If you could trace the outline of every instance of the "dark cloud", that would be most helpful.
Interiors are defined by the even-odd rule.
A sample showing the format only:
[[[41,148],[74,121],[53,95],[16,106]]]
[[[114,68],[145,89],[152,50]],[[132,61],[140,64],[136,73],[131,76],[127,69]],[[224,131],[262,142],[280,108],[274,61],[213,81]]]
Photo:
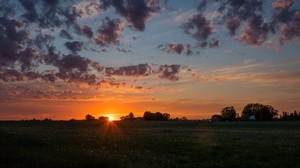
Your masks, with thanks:
[[[276,9],[285,9],[289,8],[294,4],[294,0],[276,0],[276,1],[272,3],[272,7]]]
[[[132,53],[132,50],[121,48],[117,48],[117,51],[125,53]]]
[[[187,56],[192,55],[193,55],[193,53],[192,48],[190,44],[187,44],[186,47],[186,54]]]
[[[9,81],[23,81],[24,79],[23,73],[13,69],[4,69],[0,68],[0,78],[1,80],[6,82]]]
[[[168,53],[175,53],[180,54],[182,53],[184,49],[184,45],[179,43],[180,44],[170,43],[172,44],[160,45],[156,48],[159,48],[164,51]]]
[[[59,36],[63,38],[65,38],[69,40],[73,40],[73,37],[70,33],[63,29],[62,31],[61,29]]]
[[[182,66],[177,64],[169,65],[155,65],[151,66],[147,64],[140,64],[136,65],[127,66],[117,67],[106,67],[104,70],[105,75],[110,76],[120,76],[139,77],[143,77],[151,75],[157,75],[159,78],[166,79],[173,81],[175,81],[179,80],[179,78],[178,73],[179,73]]]
[[[159,67],[155,72],[158,76],[158,77],[166,79],[173,81],[175,81],[179,80],[179,77],[177,75],[180,71],[181,65],[175,64],[173,65],[163,65],[159,66]]]
[[[198,12],[199,11],[203,11],[207,4],[207,0],[203,0],[201,1],[200,2],[198,6],[197,7]]]
[[[219,47],[220,45],[220,41],[214,38],[210,41],[209,46],[211,48]]]
[[[214,26],[212,20],[208,20],[205,14],[206,6],[210,4],[210,7],[217,7],[222,19],[214,23],[220,26],[226,26],[232,36],[239,41],[245,44],[256,45],[260,45],[265,42],[270,34],[279,34],[283,35],[277,39],[282,44],[286,41],[300,37],[299,28],[299,16],[300,10],[296,8],[294,0],[274,0],[272,4],[273,10],[268,11],[268,17],[263,8],[265,2],[262,0],[220,0],[210,1],[202,0],[197,7],[197,14],[193,15],[187,22],[182,25],[182,28],[185,33],[192,36],[198,40],[198,46],[202,48],[208,46],[213,48],[219,46],[220,42],[215,38],[209,39],[214,33]]]
[[[196,14],[185,23],[182,26],[183,31],[187,34],[191,35],[195,38],[200,41],[206,41],[211,34],[213,34],[213,30],[214,28],[212,24],[201,14]]]
[[[83,26],[81,30],[82,30],[82,34],[89,38],[92,38],[93,37],[93,33],[92,28],[86,25],[84,26]]]
[[[10,2],[2,2],[0,9],[0,81],[39,81],[50,82],[63,81],[69,83],[83,83],[91,85],[98,85],[104,80],[121,85],[112,76],[123,76],[142,77],[150,75],[157,75],[161,78],[165,78],[171,80],[175,80],[178,71],[174,65],[165,65],[161,67],[154,68],[147,64],[142,64],[117,67],[105,67],[100,64],[77,54],[81,50],[87,48],[78,36],[84,36],[91,40],[95,38],[95,42],[89,41],[91,43],[95,43],[101,46],[118,45],[121,33],[124,28],[124,22],[120,19],[111,19],[107,17],[102,21],[98,30],[94,33],[92,27],[86,25],[82,25],[77,19],[86,15],[68,3],[61,5],[59,0],[20,0],[14,4]],[[111,7],[115,8],[118,13],[125,18],[128,23],[136,30],[141,31],[145,30],[145,22],[155,13],[159,11],[159,6],[160,2],[157,0],[105,0],[100,2],[101,4],[99,8],[94,8],[95,4],[91,4],[86,7],[86,14],[92,15],[89,10],[105,10]],[[72,52],[70,54],[66,54],[62,51],[57,50],[53,43],[59,38],[63,38],[69,40],[63,44]],[[183,52],[185,47],[181,44],[173,46],[173,51],[179,54]],[[130,49],[116,48],[117,52],[132,53]],[[15,16],[14,7],[22,12]],[[108,50],[104,48],[99,51],[104,52]],[[58,30],[59,32],[58,36],[54,36]],[[43,70],[45,66],[50,69]],[[91,48],[91,50],[98,51],[97,49]]]
[[[224,20],[227,20],[233,18],[237,18],[240,20],[246,20],[256,15],[261,15],[263,12],[263,0],[215,0],[219,3],[219,7],[218,10],[224,14]]]
[[[74,53],[75,53],[81,50],[83,43],[84,42],[77,41],[73,41],[71,42],[67,42],[64,44],[68,49]]]
[[[4,35],[11,40],[18,42],[20,42],[19,43],[28,38],[28,33],[23,30],[24,29],[18,30],[16,29],[21,29],[19,28],[23,27],[23,23],[19,21],[12,19],[12,20],[0,17],[0,29],[1,27],[0,31],[2,35]]]
[[[44,81],[49,82],[47,81],[51,82],[55,82],[57,79],[56,75],[52,73],[48,73],[48,74],[41,75],[43,76],[41,77]]]
[[[235,35],[236,33],[236,32],[240,26],[241,24],[240,20],[236,18],[229,18],[226,23],[226,26],[230,32],[231,35]]]
[[[52,35],[39,33],[39,34],[36,35],[36,36],[32,42],[37,48],[42,50],[46,48],[49,45],[55,40],[55,37],[53,36]]]
[[[252,44],[258,45],[262,43],[266,40],[269,33],[271,29],[269,24],[264,22],[262,16],[258,15],[260,16],[255,16],[249,19],[248,22],[247,29],[241,35],[238,39],[243,43]]]
[[[92,68],[98,71],[96,72],[100,72],[104,70],[104,68],[101,64],[97,62],[93,62],[91,66],[94,67]]]
[[[103,67],[98,63],[92,61],[88,59],[74,53],[72,54],[64,55],[55,52],[55,48],[52,46],[48,48],[48,52],[44,57],[44,61],[47,65],[51,65],[58,68],[59,72],[53,73],[55,72],[48,73],[44,75],[42,79],[47,79],[50,81],[56,80],[56,78],[63,80],[70,83],[86,83],[90,85],[97,85],[98,83],[96,74],[90,73],[90,69],[94,69],[100,72]]]
[[[17,70],[13,69],[10,69],[0,68],[0,80],[7,82],[12,81],[22,81],[35,80],[40,79],[47,82],[54,82],[58,79],[57,78],[54,73],[43,73],[43,74],[36,72],[31,71],[25,72],[21,72]]]
[[[21,64],[21,70],[23,71],[27,71],[31,70],[37,66],[37,63],[42,61],[39,57],[39,56],[36,51],[36,50],[31,47],[27,47],[24,51],[20,52],[19,61]]]
[[[35,5],[37,2],[37,0],[19,0],[20,3],[24,9],[26,9],[27,12],[22,16],[25,17],[27,20],[32,21],[36,21],[38,17],[37,11],[36,10]]]
[[[145,24],[146,20],[152,16],[152,14],[160,10],[159,4],[159,0],[106,0],[105,2],[107,6],[109,4],[113,6],[119,14],[125,17],[128,22],[132,24],[132,25],[136,30],[143,31],[145,28]]]
[[[59,0],[43,0],[47,5],[52,6],[56,6],[59,2]]]
[[[116,67],[106,67],[105,70],[105,74],[109,76],[113,75],[122,76],[132,76],[136,77],[143,76],[147,76],[151,74],[151,66],[150,66],[147,64],[139,64],[137,65],[128,66]]]
[[[159,48],[159,49],[168,53],[174,53],[179,54],[179,55],[183,53],[188,56],[191,55],[193,55],[192,47],[191,44],[186,44],[186,45],[179,43],[178,44],[174,43],[169,43],[171,44],[161,44],[156,47]]]
[[[102,46],[106,46],[112,44],[119,44],[119,39],[121,35],[121,31],[122,31],[124,27],[124,23],[119,19],[117,19],[111,20],[110,18],[106,17],[102,22],[102,23],[99,29],[98,28],[98,33],[96,38],[95,40],[98,45]]]
[[[1,34],[0,36],[0,66],[10,66],[14,65],[14,64],[18,59],[19,58],[18,54],[21,49],[21,46],[17,43],[12,40],[2,36]]]
[[[292,20],[291,21],[287,23],[282,25],[280,28],[280,30],[282,34],[286,40],[291,40],[297,38],[299,38],[300,36],[300,11],[296,12],[292,17]]]
[[[76,71],[83,72],[87,72],[88,70],[89,65],[93,62],[92,61],[88,59],[75,54],[70,54],[62,57],[58,62],[57,66],[62,73]]]
[[[292,0],[288,0],[284,1],[282,0],[278,0],[274,2],[273,1],[272,5],[276,10],[275,14],[273,16],[273,23],[276,24],[280,23],[280,32],[282,36],[278,38],[280,44],[284,44],[285,41],[292,40],[300,37],[300,9],[292,9],[293,4],[294,6],[294,1]]]
[[[0,15],[4,17],[5,18],[11,17],[15,15],[15,13],[16,13],[14,8],[7,2],[9,1],[1,1],[0,11]]]

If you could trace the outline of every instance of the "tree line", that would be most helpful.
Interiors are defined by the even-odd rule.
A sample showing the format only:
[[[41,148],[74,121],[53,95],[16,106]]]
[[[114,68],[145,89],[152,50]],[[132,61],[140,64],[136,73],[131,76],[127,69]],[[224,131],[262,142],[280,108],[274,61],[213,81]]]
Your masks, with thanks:
[[[153,112],[149,111],[145,111],[143,117],[134,117],[134,115],[131,111],[127,116],[122,116],[120,119],[124,121],[125,120],[165,120],[165,121],[170,119],[170,115],[169,113]]]
[[[238,114],[233,106],[229,106],[222,109],[219,115],[214,115],[211,117],[211,121],[247,121],[251,120],[262,121],[271,121],[276,120],[289,121],[293,121],[300,120],[300,111],[289,112],[285,111],[283,111],[279,116],[279,111],[274,108],[274,107],[270,105],[266,105],[258,103],[248,103],[243,109],[240,116],[239,114]],[[160,121],[175,120],[175,121],[180,120],[187,120],[187,118],[185,117],[172,119],[169,113],[153,112],[149,111],[145,111],[143,115],[143,117],[135,117],[132,111],[128,115],[120,117],[121,121],[134,120],[156,120]],[[90,114],[86,115],[85,120],[96,120],[96,118]],[[109,119],[108,117],[104,116],[100,116],[97,120],[104,121],[108,121]]]
[[[120,117],[120,118],[122,121],[131,120],[156,120],[165,121],[170,120],[170,115],[169,113],[153,112],[149,111],[145,111],[143,117],[135,117],[132,111],[128,115]],[[85,117],[85,120],[97,120],[95,117],[89,114],[88,113]],[[105,116],[102,116],[98,117],[98,120],[102,121],[108,121],[109,119],[109,118]],[[179,120],[181,119],[176,118]],[[185,118],[184,116],[183,118]]]
[[[233,106],[229,106],[222,109],[220,115],[213,115],[211,119],[213,121],[234,121],[239,120],[244,121],[253,120],[262,121],[283,120],[287,121],[288,120],[300,120],[300,111],[288,112],[283,111],[281,115],[277,114],[279,113],[273,106],[269,105],[265,105],[258,103],[250,103],[245,106],[240,117]]]
[[[93,116],[89,114],[88,113],[85,117],[85,120],[95,120],[97,119]],[[102,121],[109,121],[109,117],[103,116],[101,116],[97,118],[99,119],[97,120]]]

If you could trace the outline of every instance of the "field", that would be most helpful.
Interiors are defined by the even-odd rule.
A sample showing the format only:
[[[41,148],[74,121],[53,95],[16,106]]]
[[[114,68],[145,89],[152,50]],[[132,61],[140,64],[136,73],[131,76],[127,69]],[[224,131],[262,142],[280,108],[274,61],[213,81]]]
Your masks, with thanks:
[[[0,167],[95,167],[199,167],[203,168],[214,167],[230,167],[257,168],[261,167],[265,168],[300,167],[300,122],[230,122],[218,123],[183,121],[136,121],[116,122],[82,121],[0,121]]]

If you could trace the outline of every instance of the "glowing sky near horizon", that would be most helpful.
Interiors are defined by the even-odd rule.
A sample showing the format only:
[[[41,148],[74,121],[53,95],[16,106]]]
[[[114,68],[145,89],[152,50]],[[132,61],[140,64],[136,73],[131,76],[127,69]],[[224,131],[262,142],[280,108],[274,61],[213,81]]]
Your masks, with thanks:
[[[219,113],[221,109],[227,106],[234,106],[239,114],[247,103],[255,102],[272,105],[280,111],[300,110],[300,1],[292,0],[208,0],[87,0],[83,1],[75,0],[62,1],[58,0],[0,0],[0,120],[13,119],[49,118],[56,119],[83,119],[87,113],[95,116],[106,115],[116,119],[131,112],[140,117],[146,111],[170,113],[172,118],[185,116],[190,119],[203,119]]]

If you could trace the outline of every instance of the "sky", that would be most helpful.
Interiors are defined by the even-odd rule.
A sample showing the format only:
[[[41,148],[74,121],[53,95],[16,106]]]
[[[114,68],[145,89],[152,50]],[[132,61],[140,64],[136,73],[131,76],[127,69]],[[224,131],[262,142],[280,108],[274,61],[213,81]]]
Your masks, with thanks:
[[[96,117],[105,116],[116,119],[133,112],[135,116],[142,116],[145,111],[169,113],[172,118],[185,116],[189,119],[205,119],[214,114],[219,114],[223,107],[234,106],[238,114],[246,104],[254,102],[271,105],[280,112],[300,110],[300,1],[293,0],[99,0],[0,0],[0,120],[40,119],[49,118],[56,120],[83,119],[87,113]]]

